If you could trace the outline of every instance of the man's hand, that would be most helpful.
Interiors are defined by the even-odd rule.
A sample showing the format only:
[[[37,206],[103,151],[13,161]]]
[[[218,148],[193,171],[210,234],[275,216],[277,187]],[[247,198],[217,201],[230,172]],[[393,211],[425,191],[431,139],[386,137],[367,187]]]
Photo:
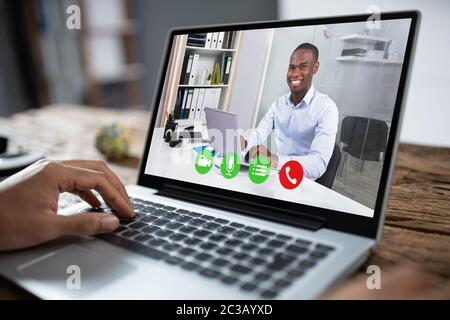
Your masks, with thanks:
[[[241,135],[240,138],[241,150],[245,150],[247,147],[247,142],[245,138]]]
[[[77,195],[93,207],[99,207],[101,203],[91,190],[98,191],[109,207],[117,211],[119,215],[132,218],[134,213],[124,186],[116,175],[101,161],[67,161],[57,162],[42,160],[0,183],[0,251],[16,249],[32,246],[67,235],[91,235],[113,231],[119,224],[118,218],[110,214],[90,212],[69,216],[57,215],[59,193],[70,192]]]
[[[257,145],[259,146],[255,146],[250,149],[246,156],[246,160],[250,162],[257,157],[264,157],[270,160],[271,164],[272,167],[277,168],[278,166],[279,159],[277,155],[270,152],[266,147],[262,145]]]

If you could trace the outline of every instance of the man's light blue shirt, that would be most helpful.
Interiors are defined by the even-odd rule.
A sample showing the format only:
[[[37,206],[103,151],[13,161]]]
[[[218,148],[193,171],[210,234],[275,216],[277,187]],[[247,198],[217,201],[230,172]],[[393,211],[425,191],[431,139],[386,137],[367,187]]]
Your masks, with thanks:
[[[259,145],[264,143],[269,135],[274,129],[274,140],[277,146],[279,159],[278,170],[282,167],[284,163],[290,160],[297,160],[303,167],[305,177],[314,180],[322,176],[326,169],[333,152],[338,125],[338,110],[336,105],[333,100],[326,95],[319,92],[312,85],[303,99],[299,104],[294,105],[291,99],[291,93],[286,94],[278,98],[271,106],[266,114],[260,122],[257,128],[251,133],[247,139],[247,150],[254,146]]]

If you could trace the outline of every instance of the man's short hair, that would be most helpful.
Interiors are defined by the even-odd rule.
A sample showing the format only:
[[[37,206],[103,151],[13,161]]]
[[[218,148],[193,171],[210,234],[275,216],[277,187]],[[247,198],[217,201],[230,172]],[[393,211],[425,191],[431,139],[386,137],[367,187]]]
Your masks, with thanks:
[[[319,52],[318,48],[314,45],[310,43],[303,43],[298,46],[297,47],[292,53],[293,55],[297,50],[302,49],[312,50],[313,55],[316,63],[318,60],[319,56]]]

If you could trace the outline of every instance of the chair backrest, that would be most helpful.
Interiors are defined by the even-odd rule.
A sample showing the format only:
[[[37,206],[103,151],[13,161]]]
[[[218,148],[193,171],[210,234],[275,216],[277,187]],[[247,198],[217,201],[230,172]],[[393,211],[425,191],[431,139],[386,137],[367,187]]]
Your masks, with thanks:
[[[326,170],[322,176],[316,180],[316,182],[326,187],[331,189],[336,175],[340,160],[341,156],[340,147],[336,144],[335,144],[332,156],[331,157]]]
[[[380,157],[380,153],[386,150],[388,131],[388,126],[386,122],[381,120],[363,117],[349,116],[343,119],[341,129],[340,142],[346,144],[344,151],[357,158],[364,160],[368,160],[377,161]]]

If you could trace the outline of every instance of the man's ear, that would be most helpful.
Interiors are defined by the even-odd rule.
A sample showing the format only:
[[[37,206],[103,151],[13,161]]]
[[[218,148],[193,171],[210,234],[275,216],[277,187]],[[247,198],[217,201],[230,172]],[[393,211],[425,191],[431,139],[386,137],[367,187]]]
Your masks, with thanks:
[[[313,73],[314,74],[316,74],[317,73],[319,69],[320,63],[318,60],[314,65],[313,68],[314,68]]]

